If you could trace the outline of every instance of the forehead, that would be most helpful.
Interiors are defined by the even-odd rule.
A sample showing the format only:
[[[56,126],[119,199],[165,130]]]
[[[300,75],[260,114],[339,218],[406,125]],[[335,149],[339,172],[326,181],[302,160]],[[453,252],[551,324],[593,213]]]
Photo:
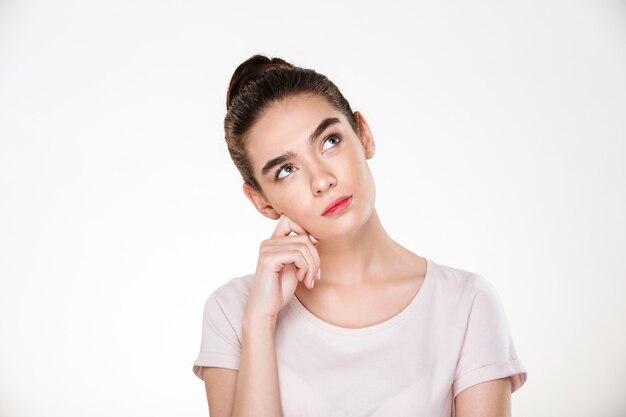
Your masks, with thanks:
[[[259,176],[261,167],[266,161],[279,155],[288,150],[304,149],[307,145],[307,138],[324,119],[330,117],[336,117],[340,119],[342,124],[347,123],[344,115],[334,107],[322,96],[306,94],[292,96],[273,104],[264,110],[248,132],[246,140],[246,148],[253,165],[254,173]]]

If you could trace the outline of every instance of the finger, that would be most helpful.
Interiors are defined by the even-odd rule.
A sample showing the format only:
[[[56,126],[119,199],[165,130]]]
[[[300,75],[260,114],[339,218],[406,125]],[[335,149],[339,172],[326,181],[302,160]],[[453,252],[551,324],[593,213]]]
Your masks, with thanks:
[[[297,244],[293,246],[289,243],[293,242],[302,244],[306,248],[302,248],[306,255],[307,259],[310,263],[310,267],[306,275],[307,281],[311,284],[316,278],[321,265],[320,264],[320,258],[316,248],[315,247],[307,236],[284,236],[281,238],[274,239],[279,242],[275,250],[283,250],[287,247],[292,248],[301,248],[301,246]]]
[[[299,235],[305,235],[309,233],[293,220],[283,213],[275,229],[272,234],[272,238],[284,236],[288,236],[292,231]]]
[[[264,250],[266,253],[283,251],[288,250],[297,250],[301,251],[308,265],[306,271],[302,271],[304,281],[310,288],[314,282],[319,266],[319,257],[316,250],[309,239],[305,236],[288,236],[271,240],[266,243]]]
[[[264,257],[264,261],[268,264],[272,265],[271,271],[278,274],[282,271],[286,264],[294,264],[296,268],[296,277],[302,277],[310,267],[304,255],[301,250],[296,249],[282,250],[273,252],[266,252],[266,257]]]
[[[305,235],[309,236],[310,240],[313,241],[315,246],[319,241],[291,218],[284,213],[282,213],[278,223],[272,235],[272,238],[289,236],[292,231],[299,235]],[[315,276],[318,276],[318,272],[320,268],[320,261],[317,252],[314,248],[309,248],[310,252],[314,253],[313,257],[315,261],[313,270],[311,271],[312,279],[315,279]]]
[[[273,238],[276,237],[288,236],[292,231],[299,235],[308,235],[313,244],[316,245],[320,242],[316,237],[311,234],[292,219],[283,213],[282,213],[278,223],[271,237]]]
[[[315,246],[316,244],[312,243],[312,240],[310,239],[311,235],[308,235],[309,238],[303,236],[301,240],[304,244],[306,248],[307,253],[311,262],[311,266],[310,273],[306,275],[310,276],[310,283],[312,287],[314,281],[318,275],[318,272],[320,268],[321,264],[318,252]]]

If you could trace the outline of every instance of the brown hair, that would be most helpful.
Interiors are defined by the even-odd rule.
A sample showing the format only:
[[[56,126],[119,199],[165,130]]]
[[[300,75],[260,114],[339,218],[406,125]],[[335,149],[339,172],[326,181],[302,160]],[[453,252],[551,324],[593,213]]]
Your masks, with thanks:
[[[227,112],[224,121],[225,137],[229,152],[244,181],[250,185],[258,192],[262,193],[262,188],[254,176],[250,160],[246,152],[245,134],[255,122],[263,110],[269,106],[290,96],[302,93],[308,93],[317,94],[326,98],[331,105],[344,114],[354,131],[358,133],[358,124],[355,116],[348,102],[341,93],[337,86],[325,76],[313,70],[297,67],[277,57],[271,59],[265,56],[257,54],[249,58],[238,66],[231,77],[226,99]]]

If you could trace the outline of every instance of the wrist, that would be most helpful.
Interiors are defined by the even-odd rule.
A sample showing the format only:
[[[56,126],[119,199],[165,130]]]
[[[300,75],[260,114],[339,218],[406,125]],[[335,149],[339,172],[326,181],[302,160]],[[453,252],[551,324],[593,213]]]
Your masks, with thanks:
[[[258,330],[269,329],[274,330],[276,323],[276,316],[269,316],[262,314],[256,314],[253,312],[247,312],[242,323],[242,331],[248,332]]]

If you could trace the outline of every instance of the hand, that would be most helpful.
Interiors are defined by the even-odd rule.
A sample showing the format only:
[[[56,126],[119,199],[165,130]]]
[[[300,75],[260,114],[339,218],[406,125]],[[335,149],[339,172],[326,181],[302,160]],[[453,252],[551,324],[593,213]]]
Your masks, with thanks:
[[[270,239],[261,242],[257,266],[250,296],[247,306],[246,317],[250,319],[261,318],[275,320],[279,312],[289,301],[294,294],[299,281],[303,281],[308,288],[312,290],[315,278],[319,279],[320,259],[315,246],[318,241],[304,229],[283,213]],[[296,235],[290,236],[291,232],[295,231]]]

